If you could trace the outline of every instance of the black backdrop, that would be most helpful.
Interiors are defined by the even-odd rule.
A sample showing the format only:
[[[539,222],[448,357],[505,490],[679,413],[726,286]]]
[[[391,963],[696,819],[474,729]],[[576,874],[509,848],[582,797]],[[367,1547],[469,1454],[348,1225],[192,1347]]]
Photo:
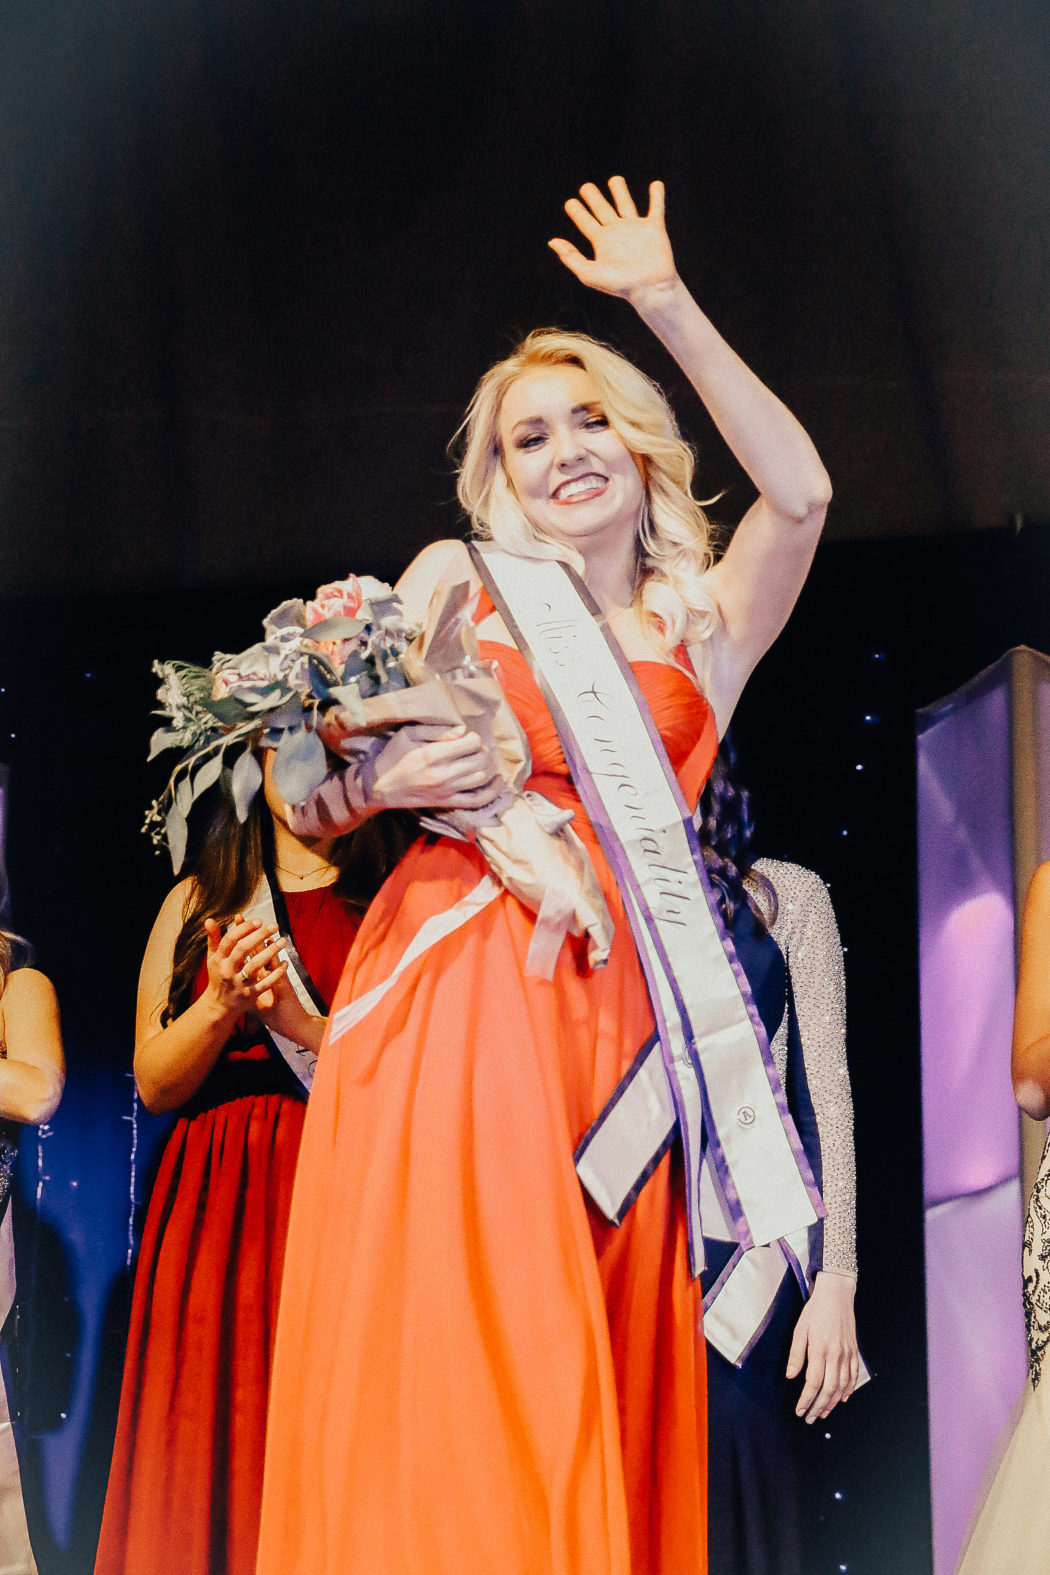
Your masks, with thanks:
[[[13,768],[9,840],[16,920],[38,940],[63,1002],[73,1075],[50,1143],[26,1147],[21,1193],[43,1196],[46,1225],[29,1312],[30,1497],[45,1575],[89,1570],[119,1363],[129,1185],[141,1203],[157,1130],[131,1122],[128,1064],[135,969],[165,878],[136,829],[159,782],[143,769],[154,654],[199,658],[248,643],[270,604],[351,568],[392,576],[422,541],[459,529],[446,446],[479,371],[538,321],[607,335],[667,385],[726,520],[742,512],[749,489],[667,359],[621,304],[584,293],[543,246],[566,226],[559,205],[581,180],[622,170],[637,188],[661,175],[682,269],[718,324],[810,426],[837,486],[828,537],[791,626],[754,677],[737,722],[744,772],[756,790],[763,848],[814,865],[829,879],[847,945],[861,1187],[861,1327],[877,1382],[811,1443],[809,1488],[821,1540],[813,1571],[927,1572],[929,1551],[923,1342],[912,715],[1023,636],[1046,648],[1038,591],[1050,583],[1040,531],[1008,532],[1009,515],[1050,518],[1047,415],[1050,23],[1042,1],[665,0],[574,8],[548,0],[352,3],[248,0],[14,0],[0,14],[0,350],[0,746]],[[1009,575],[1020,560],[1029,624]]]
[[[627,0],[442,0],[10,0],[0,11],[0,411],[0,582],[10,591],[216,584],[326,569],[376,539],[395,564],[455,519],[445,447],[479,372],[521,332],[549,320],[610,336],[665,380],[702,453],[705,489],[729,485],[728,516],[741,512],[740,477],[663,356],[620,304],[584,292],[543,245],[566,224],[560,205],[583,180],[622,171],[638,188],[662,176],[681,267],[716,322],[812,429],[838,491],[829,531],[843,537],[1002,524],[1013,513],[1050,518],[1046,384],[1050,354],[1050,194],[1044,168],[1050,133],[1050,14],[1042,0]]]

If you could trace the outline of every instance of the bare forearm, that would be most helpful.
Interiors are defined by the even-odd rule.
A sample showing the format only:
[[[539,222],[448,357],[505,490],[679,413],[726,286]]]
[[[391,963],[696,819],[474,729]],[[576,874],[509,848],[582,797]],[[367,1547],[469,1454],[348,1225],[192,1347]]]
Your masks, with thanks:
[[[630,301],[649,328],[658,336],[689,378],[731,450],[758,489],[778,514],[801,521],[826,508],[831,496],[830,481],[813,443],[799,422],[729,346],[707,318],[679,277],[634,293]]]
[[[195,1001],[170,1024],[135,1047],[134,1074],[140,1097],[151,1112],[161,1114],[175,1110],[195,1094],[214,1066],[232,1030],[236,1017],[216,1006],[206,994]]]
[[[0,1117],[28,1125],[39,1125],[49,1120],[59,1104],[65,1080],[59,1068],[48,1070],[13,1059],[0,1060]]]

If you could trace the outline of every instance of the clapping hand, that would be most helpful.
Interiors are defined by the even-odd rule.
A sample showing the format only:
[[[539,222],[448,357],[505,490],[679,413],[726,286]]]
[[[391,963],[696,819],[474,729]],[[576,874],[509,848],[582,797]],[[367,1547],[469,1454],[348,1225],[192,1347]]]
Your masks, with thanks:
[[[645,297],[664,291],[679,280],[664,221],[664,185],[658,181],[651,183],[649,212],[640,216],[623,177],[614,175],[608,182],[612,203],[594,182],[580,187],[580,198],[571,198],[564,209],[594,250],[593,259],[587,257],[571,242],[557,237],[548,244],[567,268],[589,287],[625,298],[638,308]]]
[[[264,1011],[273,1004],[273,989],[287,973],[287,963],[280,960],[278,955],[283,943],[276,926],[236,915],[233,922],[224,929],[212,918],[206,919],[208,990],[214,1004],[222,1015],[234,1019],[249,1010]]]

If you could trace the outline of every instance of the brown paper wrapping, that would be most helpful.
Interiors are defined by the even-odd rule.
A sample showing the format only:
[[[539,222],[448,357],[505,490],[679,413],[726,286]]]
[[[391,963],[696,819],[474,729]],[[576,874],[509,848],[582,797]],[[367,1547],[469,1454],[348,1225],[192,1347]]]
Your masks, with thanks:
[[[481,660],[471,613],[475,596],[468,583],[436,588],[422,629],[400,661],[411,687],[362,699],[356,693],[326,711],[319,732],[330,749],[362,766],[365,786],[373,779],[381,753],[387,769],[395,755],[415,747],[416,740],[399,732],[412,725],[463,726],[478,735],[503,785],[499,796],[482,810],[435,810],[433,818],[478,845],[503,886],[538,915],[536,934],[529,958],[529,971],[550,977],[564,934],[589,935],[588,958],[591,967],[601,966],[608,958],[614,927],[587,851],[569,826],[571,812],[558,810],[539,794],[524,792],[532,768],[528,740],[501,688],[492,663]]]

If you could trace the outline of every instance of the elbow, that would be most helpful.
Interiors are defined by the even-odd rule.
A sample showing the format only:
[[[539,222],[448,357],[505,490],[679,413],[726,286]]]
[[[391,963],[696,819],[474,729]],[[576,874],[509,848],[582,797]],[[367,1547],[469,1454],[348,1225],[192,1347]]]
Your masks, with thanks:
[[[1032,1077],[1014,1076],[1013,1089],[1015,1100],[1021,1110],[1035,1121],[1045,1121],[1050,1115],[1050,1099],[1041,1084]]]
[[[798,524],[815,526],[818,532],[822,528],[826,514],[832,500],[832,488],[829,476],[821,467],[819,474],[813,478],[813,483],[807,490],[804,506],[794,514]]]
[[[57,1111],[64,1089],[64,1077],[57,1073],[50,1076],[41,1076],[41,1088],[26,1099],[21,1116],[23,1124],[31,1126],[40,1126],[50,1121]]]
[[[821,466],[818,473],[811,477],[806,485],[797,492],[773,500],[779,514],[791,527],[801,528],[819,536],[832,498],[831,480]]]
[[[168,1114],[177,1107],[179,1101],[170,1097],[169,1093],[162,1084],[145,1073],[136,1069],[134,1075],[138,1097],[149,1114],[157,1116]]]

